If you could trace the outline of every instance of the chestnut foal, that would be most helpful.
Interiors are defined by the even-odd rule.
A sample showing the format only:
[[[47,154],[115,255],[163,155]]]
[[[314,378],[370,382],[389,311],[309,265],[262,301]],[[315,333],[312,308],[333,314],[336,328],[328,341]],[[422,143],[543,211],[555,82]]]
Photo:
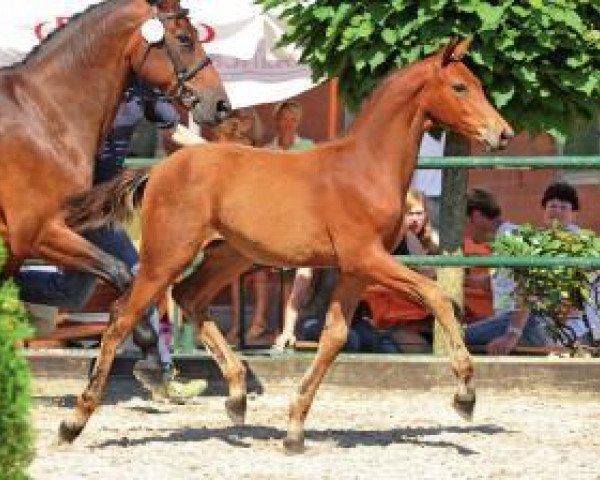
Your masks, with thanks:
[[[478,80],[461,61],[468,44],[453,42],[440,53],[394,73],[382,83],[362,109],[348,135],[342,140],[326,143],[310,151],[289,153],[234,145],[212,144],[181,149],[151,171],[142,204],[143,240],[140,253],[140,270],[129,293],[119,300],[115,309],[116,318],[103,335],[100,357],[88,386],[80,397],[72,415],[61,424],[60,436],[70,442],[79,434],[100,401],[117,346],[123,341],[147,306],[177,280],[194,257],[204,248],[205,259],[193,274],[176,284],[172,294],[188,318],[197,321],[199,337],[218,363],[229,384],[228,414],[235,423],[243,423],[246,409],[245,369],[214,323],[203,313],[214,295],[255,261],[264,265],[289,266],[336,267],[341,271],[313,363],[303,378],[290,407],[288,433],[284,443],[289,451],[302,451],[304,442],[304,421],[322,379],[347,339],[348,323],[366,284],[378,283],[423,303],[438,319],[446,334],[451,364],[459,386],[453,402],[458,412],[470,418],[474,407],[473,366],[450,302],[433,281],[396,262],[390,254],[400,236],[406,192],[417,160],[417,153],[424,125],[431,120],[495,148],[504,146],[513,134],[511,128],[486,99]],[[124,193],[135,191],[146,178],[148,171],[129,171],[104,192],[91,193],[87,212],[85,197],[72,204],[71,219],[84,218],[91,221],[117,209]],[[223,242],[203,247],[214,236],[222,236]],[[103,195],[111,208],[99,206]]]

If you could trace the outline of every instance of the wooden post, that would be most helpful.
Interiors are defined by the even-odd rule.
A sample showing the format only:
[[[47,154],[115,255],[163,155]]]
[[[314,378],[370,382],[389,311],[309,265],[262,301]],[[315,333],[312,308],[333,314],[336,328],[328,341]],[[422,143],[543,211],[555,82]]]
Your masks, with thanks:
[[[443,170],[442,181],[442,193],[440,213],[440,245],[443,252],[450,254],[461,253],[464,234],[464,224],[466,212],[466,197],[468,173],[466,169],[451,169],[447,168]],[[464,277],[464,268],[458,267],[454,268],[437,268],[437,282],[443,290],[462,311],[464,306],[464,295],[463,291]],[[464,156],[470,154],[470,145],[467,139],[448,131],[445,156]],[[442,355],[446,353],[446,349],[442,331],[437,320],[434,325],[433,353],[437,355]]]
[[[329,80],[328,95],[329,99],[328,108],[328,122],[327,135],[329,140],[337,139],[339,128],[340,105],[339,96],[339,82],[337,78],[333,78]]]

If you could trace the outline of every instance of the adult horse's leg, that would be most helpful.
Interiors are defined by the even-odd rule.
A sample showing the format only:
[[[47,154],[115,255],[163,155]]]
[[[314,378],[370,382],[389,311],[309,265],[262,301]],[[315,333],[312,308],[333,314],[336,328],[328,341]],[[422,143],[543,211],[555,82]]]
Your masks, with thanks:
[[[288,432],[283,444],[287,451],[294,453],[301,452],[304,447],[304,422],[318,388],[333,361],[346,342],[349,329],[348,325],[359,301],[360,295],[365,285],[364,281],[353,276],[342,274],[333,294],[331,302],[326,318],[326,322],[320,338],[317,353],[309,369],[302,379],[297,394],[290,404]]]
[[[464,343],[460,327],[455,317],[452,303],[434,281],[396,262],[391,255],[382,248],[373,250],[370,255],[364,256],[361,265],[362,273],[377,282],[401,294],[407,294],[427,307],[435,316],[444,330],[452,367],[458,382],[458,390],[454,396],[453,405],[456,411],[465,418],[470,419],[474,409],[476,397],[472,380],[474,369],[471,357]]]
[[[91,273],[110,283],[120,292],[124,292],[131,283],[132,277],[130,270],[123,262],[106,253],[72,230],[59,218],[45,223],[36,240],[32,254],[41,257],[50,262],[61,266]]]
[[[215,322],[206,315],[206,309],[211,301],[218,292],[240,274],[252,266],[252,261],[240,254],[228,244],[223,241],[207,248],[202,262],[195,272],[174,287],[172,293],[174,299],[187,317],[196,321],[198,326],[198,336],[220,368],[229,385],[229,397],[226,401],[226,408],[228,415],[235,425],[244,424],[246,409],[246,370],[243,364],[231,348],[221,333]]]

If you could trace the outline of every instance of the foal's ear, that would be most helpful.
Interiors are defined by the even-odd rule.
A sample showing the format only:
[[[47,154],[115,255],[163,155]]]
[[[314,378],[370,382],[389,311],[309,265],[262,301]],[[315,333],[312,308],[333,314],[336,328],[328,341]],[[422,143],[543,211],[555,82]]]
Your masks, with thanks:
[[[461,41],[458,37],[454,37],[447,46],[442,53],[442,68],[453,62],[461,61],[468,51],[472,42],[472,37],[469,37]]]

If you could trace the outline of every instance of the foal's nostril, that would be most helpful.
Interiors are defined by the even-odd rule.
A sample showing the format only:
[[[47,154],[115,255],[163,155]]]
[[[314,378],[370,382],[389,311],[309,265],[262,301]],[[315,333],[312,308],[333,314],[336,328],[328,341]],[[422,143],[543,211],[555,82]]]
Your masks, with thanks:
[[[511,139],[514,138],[514,132],[511,127],[506,127],[508,128],[503,129],[501,133],[501,139],[506,141]]]

